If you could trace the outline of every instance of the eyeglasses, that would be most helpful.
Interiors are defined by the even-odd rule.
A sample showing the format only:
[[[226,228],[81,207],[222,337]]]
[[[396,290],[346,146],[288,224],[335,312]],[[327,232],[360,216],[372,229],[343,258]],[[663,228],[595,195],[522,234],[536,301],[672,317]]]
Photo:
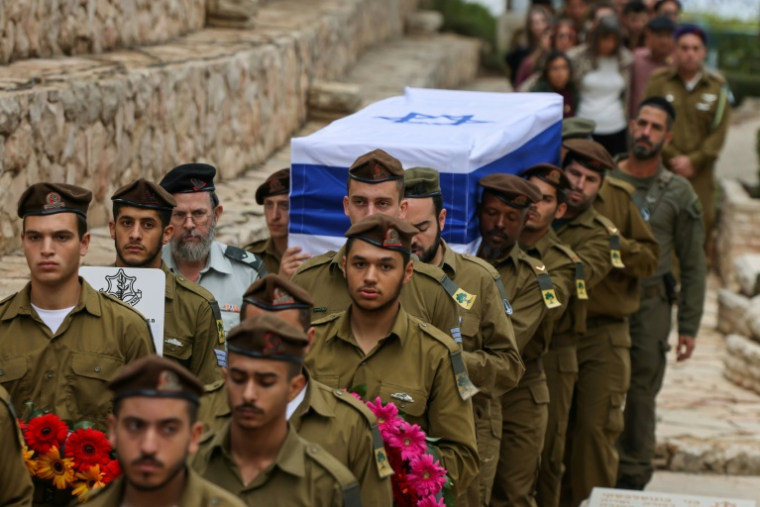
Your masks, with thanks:
[[[172,212],[171,219],[172,223],[179,225],[184,224],[189,217],[195,225],[205,225],[208,221],[211,214],[204,210],[196,210],[189,213],[181,212]]]

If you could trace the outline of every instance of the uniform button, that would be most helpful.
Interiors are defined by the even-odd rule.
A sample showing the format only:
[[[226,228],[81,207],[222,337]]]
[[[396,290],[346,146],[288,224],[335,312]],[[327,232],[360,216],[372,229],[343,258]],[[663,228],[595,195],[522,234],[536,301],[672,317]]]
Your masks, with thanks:
[[[427,324],[426,323],[422,323],[421,325],[423,328],[427,327]]]
[[[46,408],[42,411],[46,414],[50,413],[50,409],[48,408]]]
[[[363,366],[367,364],[366,361],[362,361],[361,364]]]
[[[335,393],[337,396],[342,397],[343,393],[342,391],[338,390],[336,390]]]
[[[5,373],[3,369],[0,369],[0,376],[4,376]]]
[[[95,366],[94,371],[97,373],[101,372],[101,367],[99,366]]]
[[[312,445],[313,446],[309,446],[308,451],[309,449],[310,454],[315,455],[318,453],[318,449],[316,446]]]
[[[216,497],[210,499],[210,505],[215,506],[219,505],[219,501]]]
[[[45,376],[49,379],[51,379],[53,376],[53,372],[51,371],[47,371],[45,374]]]

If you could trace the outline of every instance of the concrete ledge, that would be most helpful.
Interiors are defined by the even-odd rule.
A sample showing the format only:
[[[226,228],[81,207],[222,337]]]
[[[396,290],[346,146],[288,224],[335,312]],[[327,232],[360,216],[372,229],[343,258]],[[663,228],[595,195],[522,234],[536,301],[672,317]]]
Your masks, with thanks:
[[[725,367],[724,374],[727,379],[736,384],[744,388],[760,393],[760,344],[747,337],[735,334],[726,337],[727,353],[725,357]]]
[[[736,288],[735,272],[733,263],[736,258],[747,253],[760,253],[760,237],[757,233],[760,228],[760,199],[752,199],[737,180],[725,179],[721,181],[723,200],[720,221],[718,225],[717,254],[717,266],[721,276],[723,287]]]

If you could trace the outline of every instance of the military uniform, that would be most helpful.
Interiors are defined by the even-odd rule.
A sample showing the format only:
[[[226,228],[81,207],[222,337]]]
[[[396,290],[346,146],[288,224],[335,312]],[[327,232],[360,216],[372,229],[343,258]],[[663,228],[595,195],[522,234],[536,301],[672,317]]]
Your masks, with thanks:
[[[18,426],[16,415],[8,394],[4,388],[0,385],[0,457],[0,485],[0,505],[11,507],[32,506],[32,498],[34,490],[32,480],[26,467],[22,453],[24,441]]]
[[[627,395],[624,414],[626,427],[618,440],[617,446],[620,457],[618,481],[629,487],[642,488],[652,479],[655,445],[655,399],[661,387],[665,371],[673,303],[678,300],[678,331],[680,335],[697,336],[704,304],[706,268],[703,248],[704,232],[700,202],[688,181],[661,166],[656,174],[648,178],[634,177],[617,168],[611,174],[635,187],[634,201],[649,224],[660,246],[659,264],[653,275],[642,280],[640,309],[630,317],[631,351],[631,385]],[[681,274],[681,290],[676,298],[673,259],[675,253]]]
[[[260,259],[261,259],[267,272],[275,274],[279,273],[280,264],[282,259],[281,253],[277,251],[271,238],[267,238],[250,243],[244,247],[245,250],[254,254]]]
[[[673,127],[673,139],[662,151],[666,166],[673,157],[686,154],[690,159],[696,174],[690,181],[703,206],[703,220],[706,233],[706,246],[709,247],[709,238],[715,218],[714,164],[723,146],[729,123],[730,110],[728,85],[722,77],[706,69],[702,69],[700,78],[692,90],[688,90],[675,68],[660,70],[650,78],[643,97],[662,96],[672,104],[678,117]]]
[[[0,384],[12,395],[16,411],[22,416],[28,415],[27,401],[35,406],[55,414],[65,420],[93,422],[100,431],[107,429],[107,416],[111,412],[112,404],[105,385],[124,365],[141,357],[156,353],[148,323],[135,309],[117,299],[94,289],[80,277],[81,291],[79,302],[65,318],[54,335],[31,306],[31,283],[15,294],[0,302]]]
[[[229,422],[219,433],[206,435],[198,452],[190,458],[191,466],[205,479],[231,493],[249,506],[276,505],[326,507],[358,507],[362,505],[359,486],[354,477],[346,467],[317,444],[310,443],[300,437],[290,423],[287,436],[272,465],[263,471],[249,484],[244,484],[238,467],[231,455]]]

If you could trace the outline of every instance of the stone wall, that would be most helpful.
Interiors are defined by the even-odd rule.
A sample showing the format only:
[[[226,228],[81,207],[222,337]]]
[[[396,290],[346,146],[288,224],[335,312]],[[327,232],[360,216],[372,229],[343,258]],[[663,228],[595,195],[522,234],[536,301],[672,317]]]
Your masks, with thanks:
[[[159,43],[202,28],[205,20],[205,0],[1,0],[0,5],[0,64],[36,57],[45,58],[60,55],[94,54],[125,47]]]
[[[91,225],[106,224],[112,191],[139,176],[157,180],[171,167],[187,161],[206,161],[219,167],[221,180],[230,180],[251,166],[263,162],[275,149],[284,144],[305,119],[308,88],[314,79],[334,79],[343,74],[367,48],[401,34],[403,17],[409,0],[279,0],[260,8],[255,30],[202,30],[168,44],[89,57],[22,61],[0,68],[0,253],[17,248],[20,223],[16,216],[16,199],[28,185],[42,180],[63,181],[91,188],[95,195],[89,219]]]
[[[724,286],[735,287],[736,283],[734,275],[734,260],[741,255],[748,253],[760,253],[760,199],[754,199],[750,197],[739,182],[735,180],[721,180],[723,198],[720,221],[718,229],[717,250],[717,265]]]

